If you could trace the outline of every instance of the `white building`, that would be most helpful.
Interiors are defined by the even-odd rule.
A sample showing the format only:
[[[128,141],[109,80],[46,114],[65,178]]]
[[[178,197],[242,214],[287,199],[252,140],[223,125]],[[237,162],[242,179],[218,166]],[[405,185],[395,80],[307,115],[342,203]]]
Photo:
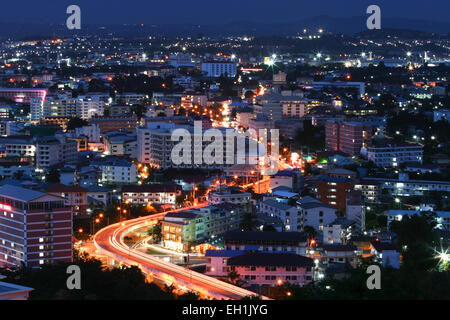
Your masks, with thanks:
[[[126,185],[122,187],[122,202],[126,203],[135,204],[140,204],[145,205],[154,203],[157,204],[170,204],[175,205],[176,197],[181,195],[181,187],[175,184],[150,184],[146,185]]]
[[[387,214],[387,218],[388,228],[393,221],[401,221],[405,215],[406,216],[421,215],[423,211],[413,210],[388,210]],[[435,219],[436,223],[436,228],[438,229],[450,231],[450,211],[433,211],[436,215]]]
[[[36,144],[36,168],[47,168],[60,163],[68,164],[77,162],[78,158],[77,143],[76,141],[67,140],[64,136],[57,136],[53,137],[43,137],[39,139]]]
[[[222,143],[224,152],[220,156],[220,161],[212,161],[209,164],[203,156],[205,148],[212,143],[202,138],[205,131],[196,132],[193,126],[176,125],[172,123],[158,122],[148,122],[147,126],[137,128],[137,158],[140,163],[149,164],[157,168],[167,169],[171,167],[176,168],[193,168],[216,169],[222,169],[229,166],[235,162],[237,143],[235,144],[233,152],[226,152],[227,148],[227,139],[224,138]],[[172,151],[175,145],[183,146],[185,150],[190,150],[190,159],[185,163],[174,163],[172,157]],[[181,139],[177,141],[172,141],[172,132],[177,129],[185,129],[190,135],[191,139]]]
[[[100,141],[100,129],[98,125],[94,125],[85,126],[78,128],[75,129],[75,135],[78,136],[84,136],[88,137],[88,141],[91,142],[95,142],[99,143]]]
[[[100,98],[95,96],[91,97],[86,97],[77,97],[76,102],[77,116],[82,119],[87,120],[94,116],[99,115],[97,116],[102,116],[104,113],[105,102]]]
[[[101,182],[106,183],[125,183],[123,184],[136,183],[137,181],[137,167],[134,163],[121,159],[116,161],[107,161],[99,165],[102,172]]]
[[[324,226],[329,224],[333,222],[337,217],[336,213],[336,209],[323,203],[316,199],[308,196],[302,198],[297,201],[297,207],[299,211],[300,218],[297,222],[297,230],[302,230],[306,226],[310,226],[318,231],[322,231]]]
[[[217,191],[211,191],[208,195],[208,203],[211,205],[217,205],[223,203],[229,203],[237,205],[251,205],[251,193],[245,192],[238,192],[240,191],[235,192],[227,190],[223,191],[219,190]]]
[[[7,156],[31,157],[34,157],[36,153],[36,148],[35,143],[33,137],[29,136],[13,136],[9,137],[0,137],[0,146],[4,146],[6,148],[6,152]]]
[[[386,144],[388,145],[374,146],[367,146],[367,158],[378,166],[381,167],[396,167],[402,163],[407,162],[415,162],[422,163],[423,159],[423,148],[421,145],[407,144]]]
[[[284,231],[298,231],[302,230],[301,217],[301,213],[296,206],[291,206],[285,203],[277,201],[273,199],[268,199],[263,201],[260,205],[260,211],[266,215],[270,217],[275,217],[280,219],[284,226]]]
[[[204,72],[205,72],[207,77],[216,77],[225,76],[230,77],[232,78],[236,76],[237,72],[237,67],[235,63],[231,62],[203,62],[201,68],[203,73]]]

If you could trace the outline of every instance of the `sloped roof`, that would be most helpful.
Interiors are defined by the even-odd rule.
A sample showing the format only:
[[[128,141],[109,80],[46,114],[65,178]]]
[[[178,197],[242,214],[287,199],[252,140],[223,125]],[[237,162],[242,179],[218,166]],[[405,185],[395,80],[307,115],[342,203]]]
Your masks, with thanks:
[[[26,202],[29,201],[45,196],[47,194],[42,192],[11,185],[2,185],[4,186],[0,186],[0,195],[11,198]]]

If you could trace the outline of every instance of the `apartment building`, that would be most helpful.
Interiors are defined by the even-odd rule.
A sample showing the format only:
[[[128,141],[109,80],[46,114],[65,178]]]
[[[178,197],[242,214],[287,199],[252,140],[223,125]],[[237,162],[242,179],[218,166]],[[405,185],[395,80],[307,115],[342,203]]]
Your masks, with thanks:
[[[76,163],[78,160],[78,141],[70,140],[66,137],[61,135],[56,135],[53,137],[42,137],[37,139],[36,146],[36,168],[47,168],[60,163],[70,164],[71,163]]]
[[[100,133],[102,134],[109,131],[123,131],[134,132],[138,125],[138,118],[134,115],[130,115],[126,117],[122,116],[102,116],[104,117],[97,116],[93,116],[90,120],[91,125],[97,125],[100,129]]]
[[[219,205],[211,205],[206,207],[179,212],[166,214],[161,226],[162,232],[162,244],[164,247],[179,251],[186,251],[201,244],[202,242],[219,236],[230,230],[235,230],[239,229],[240,224],[243,218],[244,212],[241,207],[228,204],[223,204]]]
[[[228,77],[233,78],[236,76],[237,72],[237,68],[236,63],[230,62],[211,61],[213,62],[204,62],[201,64],[201,68],[202,72],[205,72],[207,77],[219,77],[224,76]]]
[[[122,202],[136,205],[137,204],[145,205],[149,203],[162,204],[170,204],[175,205],[175,201],[177,196],[181,195],[182,188],[178,185],[174,184],[149,184],[145,185],[124,185],[121,190],[122,198]]]
[[[337,217],[336,213],[336,209],[312,197],[307,196],[302,198],[297,201],[297,208],[298,208],[300,217],[297,220],[297,230],[303,230],[304,226],[309,226],[313,227],[316,231],[323,231],[323,227],[333,222]]]
[[[72,208],[67,206],[64,199],[53,195],[10,185],[0,186],[0,266],[7,267],[20,267],[22,263],[29,267],[35,268],[45,264],[52,264],[58,262],[72,262],[73,258],[72,217]]]
[[[301,232],[280,232],[270,231],[266,232],[254,231],[229,231],[224,234],[223,237],[224,246],[225,250],[255,250],[269,252],[295,252],[293,253],[304,255],[306,251],[307,243],[307,237]]]
[[[330,120],[325,123],[326,143],[326,150],[331,151],[342,151],[351,155],[359,155],[362,147],[365,147],[368,141],[370,141],[375,134],[377,129],[371,124],[359,121],[352,121]]]
[[[388,143],[388,144],[368,146],[367,149],[367,159],[371,161],[376,165],[380,167],[396,167],[403,163],[412,162],[423,163],[423,146],[416,144],[408,144]]]
[[[29,162],[22,162],[18,161],[14,162],[10,161],[0,161],[0,176],[2,179],[9,178],[13,178],[17,175],[19,175],[33,177],[35,176],[35,170],[34,166],[29,165]]]
[[[422,196],[425,192],[434,191],[438,191],[444,193],[450,193],[450,181],[424,180],[411,180],[408,178],[408,174],[404,173],[399,174],[399,179],[375,178],[365,178],[365,183],[367,183],[380,186],[380,190],[386,189],[390,195],[399,196]]]
[[[182,94],[181,99],[181,107],[188,110],[194,108],[194,106],[202,107],[206,107],[207,105],[207,95],[202,93],[191,91],[186,91]]]
[[[238,191],[228,189],[222,190],[220,189],[215,191],[211,191],[208,195],[208,203],[211,205],[218,205],[223,203],[227,203],[240,206],[247,211],[251,211],[252,207],[251,197],[251,193]]]
[[[323,177],[318,180],[317,192],[317,196],[319,200],[328,205],[337,209],[342,212],[345,212],[346,206],[346,201],[347,195],[353,188],[353,183],[350,179],[346,178],[332,177]]]
[[[388,228],[393,221],[400,221],[406,216],[410,217],[416,215],[420,216],[423,213],[428,213],[426,212],[417,210],[387,210],[387,220]],[[450,211],[432,211],[435,215],[436,228],[443,230],[450,231]]]
[[[109,132],[111,133],[106,133],[103,137],[104,142],[105,146],[106,154],[116,156],[128,156],[131,158],[136,158],[137,148],[137,138],[136,133],[114,132]]]
[[[30,157],[30,158],[34,157],[36,153],[36,149],[34,137],[30,136],[10,136],[6,137],[0,137],[0,146],[3,146],[6,150],[6,154],[7,156]]]
[[[102,173],[100,182],[104,183],[121,184],[128,184],[137,182],[137,176],[138,172],[137,167],[134,163],[123,159],[112,159],[99,163],[94,164],[99,167]]]
[[[51,185],[45,190],[48,194],[60,197],[65,199],[66,206],[71,207],[74,216],[85,216],[87,213],[88,202],[88,198],[87,189],[82,187],[76,186],[65,185],[60,183],[55,184]]]
[[[47,94],[47,89],[22,88],[0,88],[0,97],[15,101],[17,103],[30,103],[30,99],[34,98],[38,98],[42,101],[44,100]]]
[[[298,208],[276,200],[272,199],[265,199],[260,205],[260,212],[270,217],[275,217],[279,219],[283,225],[284,231],[298,231],[302,229],[301,224],[296,223],[301,219]]]
[[[358,254],[358,250],[356,246],[352,245],[340,244],[327,244],[322,246],[321,251],[321,262],[326,265],[333,263],[337,263],[348,264],[352,266],[352,267],[356,267],[358,261],[357,258]]]
[[[207,258],[207,265],[206,274],[211,275],[223,274],[224,269],[229,272],[234,271],[238,273],[245,286],[257,285],[260,286],[274,286],[288,283],[303,286],[311,282],[313,278],[314,268],[314,261],[310,258],[292,253],[279,253],[254,251],[242,252],[238,255],[233,255],[223,260],[226,264],[214,267],[209,263]],[[217,250],[216,254],[220,254],[221,250]],[[221,272],[217,272],[218,268]]]
[[[211,141],[205,141],[202,136],[206,131],[197,132],[192,125],[180,125],[176,126],[172,123],[160,122],[149,122],[146,127],[139,127],[137,130],[137,158],[140,163],[150,164],[151,166],[162,169],[173,168],[222,169],[234,164],[237,147],[237,142],[229,153],[227,149],[227,139],[223,139],[222,145],[224,153],[216,155],[221,159],[209,159],[210,161],[203,157],[204,151],[207,146],[211,144]],[[177,163],[172,160],[172,150],[177,145],[183,147],[183,150],[189,150],[186,152],[189,156],[186,162]],[[191,136],[175,141],[172,140],[172,133],[177,129],[185,130]]]

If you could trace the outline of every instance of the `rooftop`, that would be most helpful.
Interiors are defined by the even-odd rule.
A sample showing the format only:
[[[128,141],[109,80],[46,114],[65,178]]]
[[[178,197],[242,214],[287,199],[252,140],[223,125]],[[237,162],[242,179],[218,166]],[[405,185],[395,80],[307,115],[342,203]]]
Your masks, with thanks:
[[[229,258],[228,261],[228,265],[233,266],[261,266],[266,267],[270,266],[279,267],[293,266],[300,267],[310,267],[314,266],[313,259],[309,258],[299,255],[291,253],[261,253],[263,252],[251,252],[241,255]]]
[[[280,232],[270,231],[266,232],[254,231],[227,231],[223,236],[224,240],[255,240],[284,241],[289,241],[306,242],[306,237],[303,233],[299,232]]]
[[[0,196],[2,196],[14,199],[25,202],[30,201],[37,199],[46,195],[46,193],[44,193],[37,191],[20,187],[11,185],[2,185],[4,186],[0,186]]]
[[[334,244],[329,244],[327,245],[323,245],[322,248],[326,251],[356,251],[357,249],[357,247],[353,245]]]

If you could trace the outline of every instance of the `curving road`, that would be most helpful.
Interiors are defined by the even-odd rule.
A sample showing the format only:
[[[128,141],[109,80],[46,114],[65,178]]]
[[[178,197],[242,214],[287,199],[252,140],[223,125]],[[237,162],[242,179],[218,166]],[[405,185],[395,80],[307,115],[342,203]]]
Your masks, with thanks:
[[[144,226],[154,219],[162,219],[166,213],[161,213],[154,215],[130,220],[108,226],[100,230],[94,237],[94,244],[99,252],[113,259],[117,262],[131,265],[135,265],[151,276],[155,276],[159,278],[177,285],[182,288],[184,287],[197,292],[204,296],[216,299],[240,299],[247,296],[256,295],[255,293],[208,276],[165,261],[139,251],[132,249],[125,244],[123,240],[124,236],[130,231]],[[207,206],[202,204],[195,207]],[[184,208],[176,211],[185,210],[189,208]],[[263,299],[269,299],[264,296]]]

